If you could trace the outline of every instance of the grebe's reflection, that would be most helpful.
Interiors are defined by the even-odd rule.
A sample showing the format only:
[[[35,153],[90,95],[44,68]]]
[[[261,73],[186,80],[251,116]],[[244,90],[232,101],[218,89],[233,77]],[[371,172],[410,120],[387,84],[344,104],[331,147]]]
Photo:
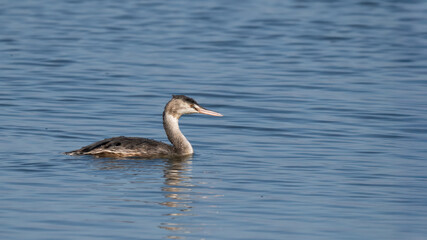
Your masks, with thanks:
[[[191,216],[192,206],[192,190],[195,186],[192,182],[191,172],[192,156],[163,160],[144,160],[132,158],[130,159],[100,159],[94,163],[99,170],[120,170],[121,174],[132,176],[131,183],[143,184],[146,177],[152,180],[151,176],[158,176],[158,170],[163,171],[163,185],[160,190],[165,198],[164,202],[159,202],[160,205],[170,207],[171,211],[163,215],[166,219],[158,224],[159,228],[177,233],[191,233],[191,227],[182,223],[187,221],[181,221],[180,217],[187,216]],[[179,239],[179,236],[172,236],[168,234],[167,238]],[[132,201],[138,201],[145,202],[144,199],[132,199]],[[126,202],[131,199],[125,199]]]
[[[183,232],[187,233],[191,232],[188,226],[179,221],[179,217],[184,216],[191,216],[192,206],[193,201],[190,194],[195,186],[193,185],[191,177],[191,162],[190,158],[185,159],[181,159],[169,160],[166,164],[164,170],[164,185],[161,190],[165,193],[166,200],[160,204],[173,208],[175,210],[167,214],[169,220],[160,224],[160,228],[175,232]],[[179,239],[179,236],[168,236],[168,238]]]

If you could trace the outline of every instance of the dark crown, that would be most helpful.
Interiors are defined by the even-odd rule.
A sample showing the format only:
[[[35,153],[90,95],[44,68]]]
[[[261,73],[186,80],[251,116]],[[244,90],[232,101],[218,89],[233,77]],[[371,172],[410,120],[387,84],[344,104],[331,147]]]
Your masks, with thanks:
[[[193,98],[188,97],[184,95],[172,95],[173,97],[173,99],[180,99],[189,103],[190,104],[195,104],[199,105],[198,104]]]

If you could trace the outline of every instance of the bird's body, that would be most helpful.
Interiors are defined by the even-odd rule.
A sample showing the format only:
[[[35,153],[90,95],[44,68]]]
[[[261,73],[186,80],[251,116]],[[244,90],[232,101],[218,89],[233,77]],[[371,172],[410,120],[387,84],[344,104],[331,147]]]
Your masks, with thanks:
[[[86,146],[74,151],[68,152],[65,154],[72,155],[93,155],[101,157],[132,157],[155,158],[160,158],[172,156],[174,155],[173,147],[165,143],[157,141],[151,139],[135,137],[127,137],[121,136],[119,137],[108,138],[94,143]]]
[[[184,114],[201,113],[216,116],[222,116],[221,114],[207,110],[199,106],[197,102],[191,98],[181,95],[175,96],[175,94],[165,107],[163,114],[163,125],[169,140],[172,144],[172,145],[146,138],[132,137],[126,137],[122,136],[118,137],[108,138],[83,147],[77,150],[64,153],[70,155],[93,155],[101,157],[130,157],[153,158],[170,158],[183,156],[187,156],[193,154],[193,149],[190,143],[180,131],[178,123],[179,118]]]

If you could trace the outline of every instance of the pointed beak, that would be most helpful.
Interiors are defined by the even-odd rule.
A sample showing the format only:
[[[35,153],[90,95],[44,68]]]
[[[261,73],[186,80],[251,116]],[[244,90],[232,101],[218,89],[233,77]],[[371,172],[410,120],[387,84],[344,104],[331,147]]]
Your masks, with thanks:
[[[199,113],[213,116],[217,116],[222,117],[223,115],[219,113],[205,109],[199,106],[197,106],[196,109],[198,112]]]

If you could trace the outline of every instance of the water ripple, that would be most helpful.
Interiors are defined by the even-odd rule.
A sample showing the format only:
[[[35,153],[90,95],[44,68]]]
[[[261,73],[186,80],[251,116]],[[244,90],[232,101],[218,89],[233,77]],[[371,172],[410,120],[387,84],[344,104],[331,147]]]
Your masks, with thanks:
[[[426,72],[427,66],[425,28],[427,4],[423,1],[298,1],[228,2],[220,1],[128,2],[54,1],[48,0],[43,2],[6,1],[0,10],[0,53],[0,101],[2,137],[0,141],[0,238],[5,239],[140,239],[143,235],[155,239],[391,239],[423,239],[426,235],[427,210],[426,167]],[[193,145],[196,154],[186,161],[94,158],[89,156],[71,157],[61,153],[104,138],[123,135],[145,137],[168,141],[162,126],[162,110],[172,94],[186,94],[196,99],[201,105],[224,114],[223,118],[195,115],[180,118],[181,129]]]

